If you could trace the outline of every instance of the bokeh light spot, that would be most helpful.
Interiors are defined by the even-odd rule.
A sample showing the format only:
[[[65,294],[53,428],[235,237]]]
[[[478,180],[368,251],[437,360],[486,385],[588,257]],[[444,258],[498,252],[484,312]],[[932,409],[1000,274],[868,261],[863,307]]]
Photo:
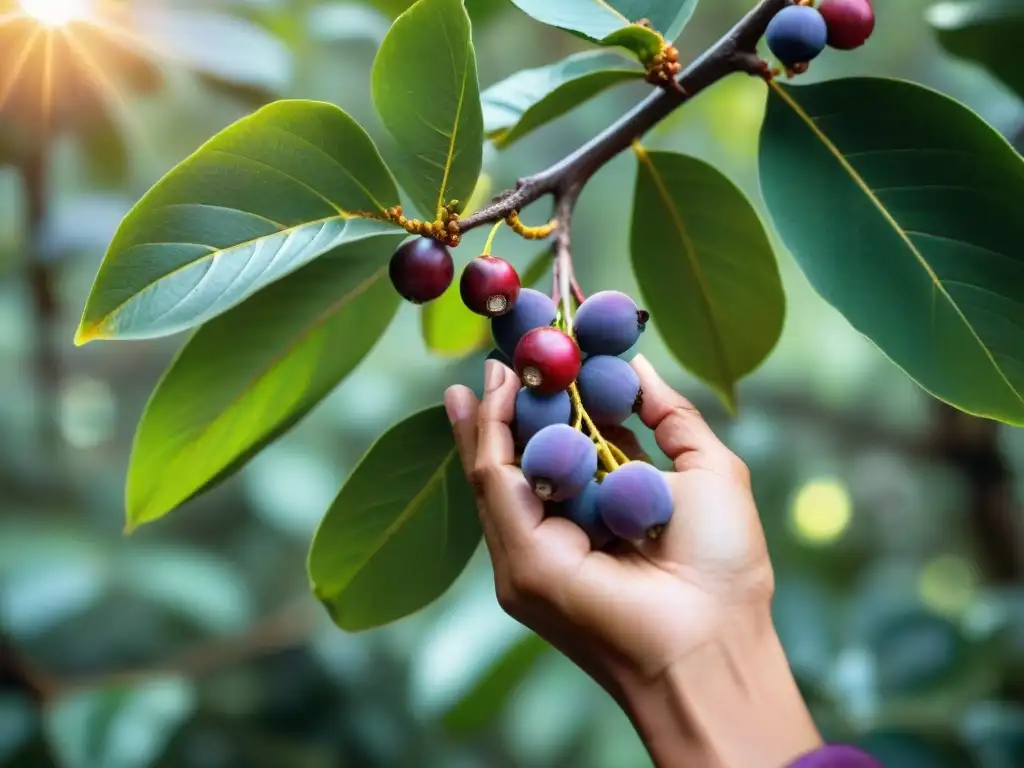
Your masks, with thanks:
[[[951,555],[944,555],[935,558],[922,569],[918,584],[918,589],[921,601],[936,612],[951,617],[957,617],[970,606],[976,594],[978,580],[975,572],[970,563],[964,558]]]
[[[802,486],[794,496],[790,511],[790,522],[795,535],[805,542],[821,545],[833,543],[843,535],[851,522],[852,514],[852,504],[848,491],[842,483],[835,479],[828,478],[811,481]]]
[[[45,26],[52,27],[59,27],[84,18],[90,13],[90,0],[18,0],[26,14]]]

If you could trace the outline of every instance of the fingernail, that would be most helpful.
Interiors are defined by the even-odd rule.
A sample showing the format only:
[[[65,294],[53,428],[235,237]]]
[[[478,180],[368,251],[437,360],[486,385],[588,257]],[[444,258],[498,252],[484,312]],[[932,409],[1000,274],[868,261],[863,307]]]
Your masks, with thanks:
[[[494,360],[488,360],[485,364],[485,380],[484,382],[485,392],[492,392],[501,387],[504,381],[506,366],[499,362]]]
[[[452,425],[462,421],[469,417],[469,410],[465,398],[461,397],[458,389],[452,387],[445,391],[444,404],[447,416]]]

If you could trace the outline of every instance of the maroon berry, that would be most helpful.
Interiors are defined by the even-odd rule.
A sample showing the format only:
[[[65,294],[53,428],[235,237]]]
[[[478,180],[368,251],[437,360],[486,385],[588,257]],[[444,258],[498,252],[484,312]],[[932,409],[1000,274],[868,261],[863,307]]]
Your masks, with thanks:
[[[448,249],[441,243],[431,238],[418,237],[402,244],[392,256],[389,267],[389,274],[396,291],[408,301],[419,304],[431,301],[441,296],[451,284],[454,276],[454,264]]]
[[[521,289],[520,277],[514,267],[508,262],[501,258],[489,255],[481,255],[470,262],[463,271],[460,282],[460,291],[463,302],[472,311],[486,317],[495,317],[503,315],[511,311],[517,300]]]
[[[851,50],[862,46],[872,34],[875,26],[875,15],[870,0],[822,0],[817,9],[825,19],[828,31],[827,43],[831,48],[842,50]]]
[[[562,331],[554,327],[547,326],[533,329],[525,334],[517,345],[513,359],[514,368],[524,385],[543,394],[551,394],[565,390],[574,382],[581,368],[581,353],[575,341]]]

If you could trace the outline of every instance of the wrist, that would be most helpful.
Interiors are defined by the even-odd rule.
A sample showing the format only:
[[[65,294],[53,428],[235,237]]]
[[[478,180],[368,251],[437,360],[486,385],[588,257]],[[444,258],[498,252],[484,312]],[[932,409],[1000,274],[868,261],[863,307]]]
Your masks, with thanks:
[[[715,639],[688,653],[653,679],[625,681],[616,686],[616,694],[647,747],[657,768],[687,768],[700,765],[709,768],[784,768],[800,756],[821,746],[822,740],[802,698],[767,610],[760,616],[728,619]]]

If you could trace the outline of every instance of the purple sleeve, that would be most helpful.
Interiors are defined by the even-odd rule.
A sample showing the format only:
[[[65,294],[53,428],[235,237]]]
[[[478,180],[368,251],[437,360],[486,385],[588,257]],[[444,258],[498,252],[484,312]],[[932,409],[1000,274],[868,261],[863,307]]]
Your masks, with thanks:
[[[787,768],[883,768],[882,764],[863,751],[847,745],[828,745],[805,755],[790,764]]]

